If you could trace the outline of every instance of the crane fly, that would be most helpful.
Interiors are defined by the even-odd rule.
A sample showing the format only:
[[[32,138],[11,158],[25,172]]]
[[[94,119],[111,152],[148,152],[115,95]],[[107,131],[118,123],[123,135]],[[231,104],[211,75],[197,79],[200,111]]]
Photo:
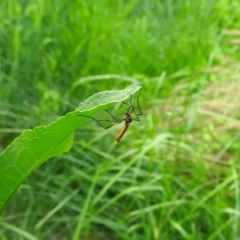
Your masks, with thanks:
[[[137,114],[135,108],[132,104],[132,95],[130,95],[130,103],[127,103],[123,101],[122,103],[128,106],[128,109],[126,113],[125,112],[125,117],[124,117],[120,119],[115,118],[106,108],[105,111],[115,120],[98,120],[92,117],[85,115],[79,115],[77,116],[82,116],[90,118],[96,122],[102,127],[105,129],[107,129],[118,123],[120,123],[124,121],[124,125],[121,130],[115,138],[117,142],[121,142],[120,141],[126,132],[130,125],[132,121],[140,121],[139,116],[143,114],[142,113],[139,103],[139,97],[142,89],[141,87],[138,93],[137,100],[138,112]],[[111,122],[113,123],[109,126],[105,127],[101,122]],[[131,113],[134,113],[135,117],[134,119],[131,115]]]
[[[116,138],[116,141],[119,142],[127,130],[130,125],[131,121],[132,123],[132,118],[130,114],[126,113],[126,115],[124,119],[122,119],[126,122],[125,123],[123,127],[119,133]]]

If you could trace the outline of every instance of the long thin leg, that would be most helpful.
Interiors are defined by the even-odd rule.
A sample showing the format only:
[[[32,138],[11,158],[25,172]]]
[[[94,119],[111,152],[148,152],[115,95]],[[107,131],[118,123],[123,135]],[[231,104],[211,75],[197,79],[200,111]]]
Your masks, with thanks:
[[[121,123],[125,118],[120,119],[116,119],[106,108],[105,110],[114,120],[115,121],[109,120],[98,120],[92,117],[85,115],[79,115],[77,116],[81,116],[89,118],[93,120],[99,124],[99,125],[105,129],[107,129],[111,127],[117,123]],[[129,106],[127,113],[131,113],[129,112],[133,111],[136,117],[137,118],[131,118],[136,121],[140,121],[139,117],[137,116],[142,115],[142,113],[139,102],[139,98],[142,88],[139,91],[137,99],[137,104],[139,109],[139,113],[137,113],[135,112],[135,108],[132,104],[132,95],[130,95],[130,104],[123,101],[123,103]],[[105,127],[103,124],[99,123],[104,121],[107,122],[111,122],[114,124],[110,124],[112,125]]]
[[[140,112],[135,115],[142,115],[141,107],[140,106],[139,102],[139,98],[142,88],[140,88],[137,99],[137,103],[139,111]]]
[[[106,108],[105,111],[116,121],[120,121],[114,117]]]
[[[132,94],[130,97],[130,104],[123,101],[122,103],[123,103],[127,105],[132,107],[135,114],[136,115],[142,115],[141,107],[140,106],[139,102],[139,98],[142,88],[141,88],[138,93],[137,102],[138,107],[139,111],[139,113],[136,113],[135,111],[135,107],[133,107],[132,102]]]
[[[133,120],[137,121],[141,121],[140,120],[138,116],[142,115],[142,113],[139,102],[139,97],[142,89],[142,87],[139,91],[137,99],[137,103],[139,111],[139,113],[136,113],[135,108],[134,106],[133,108],[132,101],[132,94],[130,97],[130,104],[123,101],[123,103],[129,106],[130,106],[128,110],[128,114],[129,113],[131,108],[132,108],[132,110],[134,113],[136,117],[137,118],[133,118]]]
[[[128,109],[127,113],[129,113],[134,112],[134,113],[136,117],[135,120],[133,117],[132,119],[136,121],[140,121],[139,117],[137,116],[142,114],[138,114],[135,112],[135,108],[131,105],[127,103],[123,102],[125,104],[130,106]],[[129,110],[132,109],[132,111]]]
[[[107,129],[111,127],[117,123],[121,123],[124,119],[120,119],[116,121],[108,120],[98,120],[92,117],[85,115],[78,115],[76,116],[81,116],[89,118],[93,120],[99,124],[99,125],[105,129]],[[103,121],[107,122],[111,122],[114,123],[106,127],[102,124],[99,122],[103,122]]]
[[[129,106],[129,107],[127,111],[127,113],[130,113],[131,111],[131,107],[134,112],[134,108],[133,105],[125,102],[123,101],[122,103],[128,106]],[[130,103],[131,103],[132,95],[130,95]]]
[[[139,121],[140,121],[139,116],[138,118],[139,114],[135,114],[137,113],[135,111],[133,107],[133,111],[136,117],[137,118],[132,118],[132,120]]]

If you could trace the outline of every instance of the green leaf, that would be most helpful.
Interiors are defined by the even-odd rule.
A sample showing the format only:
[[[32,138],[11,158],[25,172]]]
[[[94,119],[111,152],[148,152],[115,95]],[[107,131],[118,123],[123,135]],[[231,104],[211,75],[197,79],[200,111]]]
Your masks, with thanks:
[[[92,116],[101,111],[114,105],[115,103],[123,101],[141,89],[141,86],[123,90],[109,91],[105,91],[97,93],[90,97],[79,105],[76,110],[67,114],[56,121],[46,126],[40,126],[36,127],[32,130],[26,130],[8,146],[0,156],[0,215],[11,197],[20,185],[26,178],[33,171],[47,160],[71,149],[73,141],[73,132],[81,126],[89,118],[78,116],[80,113],[88,116]]]

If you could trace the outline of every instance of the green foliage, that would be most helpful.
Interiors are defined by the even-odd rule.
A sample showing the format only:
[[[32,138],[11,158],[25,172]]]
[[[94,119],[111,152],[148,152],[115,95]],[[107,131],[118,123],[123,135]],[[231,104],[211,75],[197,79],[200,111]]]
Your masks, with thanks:
[[[68,113],[67,115],[46,126],[40,126],[33,129],[24,131],[19,137],[14,140],[0,156],[0,186],[1,190],[0,201],[0,214],[12,195],[31,172],[37,168],[47,160],[69,150],[72,146],[73,138],[73,132],[89,118],[83,117],[79,117],[79,112],[81,115],[92,116],[104,109],[109,107],[115,103],[123,101],[131,95],[140,90],[140,87],[139,87],[119,91],[110,91],[100,92],[94,95],[83,102],[77,107],[76,111]]]
[[[170,74],[186,68],[186,62],[188,62],[188,69],[194,69],[198,67],[204,67],[211,49],[217,44],[215,37],[217,27],[210,22],[215,1],[192,1],[184,0],[176,3],[172,1],[144,0],[140,1],[132,0],[127,2],[122,0],[116,4],[112,4],[105,0],[91,2],[87,1],[62,2],[56,6],[55,1],[35,1],[26,3],[25,1],[14,1],[11,5],[9,1],[4,0],[0,4],[0,9],[8,9],[2,17],[0,45],[5,46],[1,51],[2,61],[3,80],[6,81],[5,88],[1,93],[4,99],[23,99],[28,92],[28,97],[25,101],[32,103],[38,103],[46,93],[41,91],[39,82],[44,81],[45,88],[51,90],[56,89],[60,94],[64,94],[76,80],[87,75],[96,75],[109,73],[122,74],[130,76],[143,76],[145,80],[149,78],[161,75],[163,70]],[[24,90],[18,88],[17,83],[25,82]],[[194,57],[189,58],[189,52],[194,52]],[[76,92],[76,98],[82,91]],[[21,46],[26,46],[23,51]],[[108,88],[106,83],[104,89]],[[84,86],[88,89],[91,86]],[[34,95],[30,94],[35,91]]]
[[[240,201],[239,182],[239,98],[238,63],[234,59],[239,59],[239,41],[236,37],[236,30],[232,40],[222,34],[227,29],[239,29],[239,2],[227,0],[160,0],[120,0],[116,1],[100,0],[52,1],[0,0],[0,152],[25,130],[50,123],[69,112],[89,95],[104,90],[123,89],[140,85],[144,87],[139,101],[143,111],[141,122],[133,122],[121,143],[116,145],[114,139],[122,127],[118,125],[106,130],[99,128],[94,121],[90,121],[79,131],[75,132],[75,141],[70,151],[52,158],[36,169],[18,188],[4,212],[0,224],[0,236],[4,239],[27,239],[142,240],[177,239],[198,240],[238,239],[240,235],[239,224]],[[73,118],[80,124],[87,120],[73,114]],[[115,103],[113,108],[122,117],[124,113]]]

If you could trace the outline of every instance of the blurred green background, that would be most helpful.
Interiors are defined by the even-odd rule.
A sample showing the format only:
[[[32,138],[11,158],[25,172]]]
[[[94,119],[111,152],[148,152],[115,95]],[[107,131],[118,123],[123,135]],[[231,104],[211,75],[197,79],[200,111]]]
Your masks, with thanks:
[[[23,239],[154,240],[185,239],[189,240],[240,239],[240,228],[239,133],[240,82],[239,78],[240,2],[229,0],[144,0],[92,1],[82,0],[70,1],[38,0],[34,1],[16,0],[1,0],[0,8],[0,152],[23,131],[36,126],[50,123],[66,113],[75,109],[79,103],[98,91],[119,89],[141,85],[143,89],[140,98],[143,115],[140,122],[134,122],[120,143],[116,144],[115,137],[122,126],[118,125],[105,131],[91,120],[75,133],[74,147],[69,152],[46,162],[25,181],[11,200],[0,222],[0,239]]]

